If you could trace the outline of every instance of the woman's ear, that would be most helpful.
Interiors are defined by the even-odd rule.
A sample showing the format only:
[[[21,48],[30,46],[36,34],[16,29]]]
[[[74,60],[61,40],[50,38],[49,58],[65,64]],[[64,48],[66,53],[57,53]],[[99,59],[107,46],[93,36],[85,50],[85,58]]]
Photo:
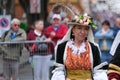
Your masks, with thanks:
[[[74,37],[73,28],[71,31],[70,38],[73,39],[74,39]]]

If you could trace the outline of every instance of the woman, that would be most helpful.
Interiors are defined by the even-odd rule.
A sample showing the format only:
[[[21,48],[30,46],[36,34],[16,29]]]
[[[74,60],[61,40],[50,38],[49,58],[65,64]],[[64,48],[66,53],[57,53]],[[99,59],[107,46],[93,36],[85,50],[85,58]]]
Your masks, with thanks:
[[[54,71],[53,72],[52,80],[74,80],[87,80],[87,79],[91,80],[93,79],[94,67],[95,67],[100,64],[100,53],[98,47],[95,45],[93,35],[91,29],[91,27],[96,28],[96,27],[92,19],[86,14],[80,16],[76,16],[74,20],[73,21],[69,23],[69,29],[67,33],[61,41],[57,46],[55,52],[56,50],[56,67]]]
[[[112,46],[112,47],[110,52],[112,56],[113,54],[113,57],[109,65],[107,73],[108,73],[108,76],[109,80],[120,80],[120,30],[117,34],[117,36],[116,36]]]
[[[51,55],[48,49],[48,45],[46,44],[27,44],[27,47],[30,52],[31,57],[30,58],[32,62],[31,62],[32,64],[34,76],[34,80],[49,80],[49,63],[51,56]],[[34,30],[30,30],[27,36],[27,40],[35,40],[43,42],[43,41],[50,42],[50,39],[46,38],[43,33],[44,26],[44,22],[41,20],[37,21],[35,23],[35,28]],[[40,77],[41,75],[42,79]]]
[[[112,57],[113,56],[109,53],[111,48],[114,36],[114,31],[110,28],[110,24],[108,20],[106,20],[102,22],[102,26],[101,29],[98,30],[95,34],[95,38],[98,39],[99,44],[101,52],[102,57],[101,58],[101,62],[103,62],[107,61],[109,63]]]

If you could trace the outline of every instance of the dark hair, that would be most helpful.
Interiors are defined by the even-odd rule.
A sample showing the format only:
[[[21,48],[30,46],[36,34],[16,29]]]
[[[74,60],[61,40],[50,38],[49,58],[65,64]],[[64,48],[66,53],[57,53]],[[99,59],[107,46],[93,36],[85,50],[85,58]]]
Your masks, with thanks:
[[[72,33],[71,31],[70,38],[70,39],[74,39],[73,31]]]
[[[34,25],[42,21],[43,23],[44,21],[45,20],[41,19],[36,21],[35,20]]]
[[[70,38],[73,39],[74,39],[74,36],[72,31],[71,30]],[[73,25],[73,28],[77,27],[75,26],[77,25]]]
[[[110,26],[110,22],[107,20],[106,20],[102,22],[102,25],[105,25]]]

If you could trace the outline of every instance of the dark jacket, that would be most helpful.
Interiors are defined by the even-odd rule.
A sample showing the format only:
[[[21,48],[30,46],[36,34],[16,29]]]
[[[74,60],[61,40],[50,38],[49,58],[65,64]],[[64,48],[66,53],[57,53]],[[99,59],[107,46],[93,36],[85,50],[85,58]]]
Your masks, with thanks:
[[[120,80],[120,42],[116,50],[112,60],[111,61],[108,68],[108,76],[109,80],[116,79],[116,80]]]

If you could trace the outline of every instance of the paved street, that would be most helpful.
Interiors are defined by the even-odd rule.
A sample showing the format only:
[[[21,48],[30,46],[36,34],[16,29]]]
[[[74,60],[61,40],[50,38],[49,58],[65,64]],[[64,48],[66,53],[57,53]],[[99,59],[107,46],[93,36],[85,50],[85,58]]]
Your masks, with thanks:
[[[19,74],[20,80],[33,80],[32,72],[32,68],[31,68],[29,63],[25,63],[28,61],[29,54],[28,51],[24,48],[22,55],[20,59],[20,68],[19,72],[20,70]],[[2,55],[0,55],[0,73],[4,72],[3,71],[3,65],[2,62],[3,64],[2,59]]]
[[[32,74],[32,69],[29,64],[28,64],[24,65],[24,66],[20,68],[20,75],[19,73],[20,80],[33,80],[33,74],[32,76],[33,72]]]
[[[29,55],[28,51],[24,48],[22,55],[20,59],[20,68],[19,72],[20,70],[19,74],[20,80],[33,80],[33,76],[32,69],[29,63],[28,62]],[[0,55],[0,73],[4,72],[3,71],[2,59],[2,55]],[[52,60],[50,63],[50,66],[52,66],[54,62]]]

